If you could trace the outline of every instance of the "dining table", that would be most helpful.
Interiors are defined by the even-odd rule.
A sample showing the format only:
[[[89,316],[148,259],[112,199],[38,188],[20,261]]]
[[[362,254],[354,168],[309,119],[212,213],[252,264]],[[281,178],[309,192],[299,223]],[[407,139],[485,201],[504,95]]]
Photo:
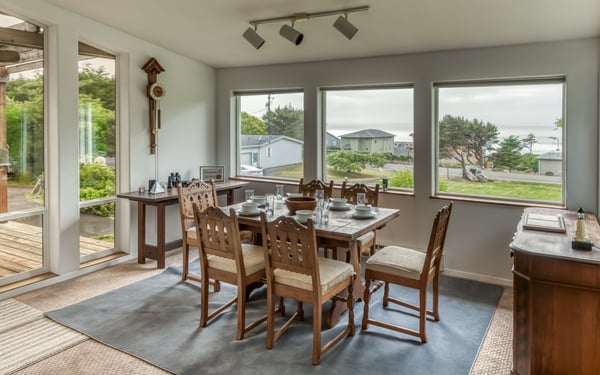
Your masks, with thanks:
[[[400,210],[395,208],[373,207],[370,215],[363,217],[357,217],[353,205],[347,205],[340,208],[329,207],[329,216],[328,221],[313,222],[317,239],[320,244],[325,244],[329,248],[334,248],[337,252],[337,259],[349,261],[352,265],[357,276],[353,285],[353,295],[355,300],[362,299],[365,287],[362,278],[359,248],[356,240],[361,236],[371,231],[380,229],[400,215]],[[240,213],[242,202],[222,208],[228,212],[231,207],[237,212],[239,226],[258,232],[260,227],[260,215]],[[334,301],[326,315],[326,324],[328,328],[335,326],[340,320],[342,314],[347,308],[346,303],[338,303]],[[275,203],[273,210],[266,215],[268,221],[281,216],[292,216],[283,200]],[[259,210],[264,211],[264,207]]]

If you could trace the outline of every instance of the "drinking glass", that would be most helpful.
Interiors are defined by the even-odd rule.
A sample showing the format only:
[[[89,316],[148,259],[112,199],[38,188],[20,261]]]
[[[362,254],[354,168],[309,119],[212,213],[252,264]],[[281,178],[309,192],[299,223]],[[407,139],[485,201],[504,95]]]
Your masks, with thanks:
[[[245,192],[245,201],[251,201],[252,196],[254,196],[254,189],[246,189]]]
[[[271,194],[266,194],[265,197],[265,211],[269,216],[274,214],[275,199],[275,195]]]
[[[276,199],[278,200],[282,200],[284,195],[284,185],[282,184],[276,184]]]
[[[316,189],[315,192],[315,198],[317,199],[317,203],[319,207],[321,207],[323,206],[324,190],[322,189]]]
[[[364,206],[366,202],[366,193],[357,193],[357,205],[360,206]]]

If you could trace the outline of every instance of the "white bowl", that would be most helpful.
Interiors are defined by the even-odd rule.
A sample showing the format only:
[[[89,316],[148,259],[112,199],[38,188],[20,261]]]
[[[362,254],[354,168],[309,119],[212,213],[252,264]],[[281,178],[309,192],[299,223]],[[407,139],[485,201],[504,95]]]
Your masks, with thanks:
[[[258,211],[258,203],[254,202],[246,202],[241,204],[241,211],[245,213],[253,213]]]
[[[296,213],[297,220],[301,223],[306,223],[309,218],[312,218],[313,212],[312,210],[297,210]]]
[[[261,205],[265,204],[266,200],[266,197],[263,195],[253,195],[252,197],[251,195],[251,200],[259,205]]]
[[[304,195],[301,193],[286,193],[288,197],[301,197]]]
[[[333,206],[336,207],[342,207],[346,205],[347,201],[347,199],[345,198],[330,198],[330,202],[331,201]]]
[[[356,205],[355,210],[358,215],[368,215],[371,211],[371,206],[369,205],[365,205],[363,206],[357,206]]]

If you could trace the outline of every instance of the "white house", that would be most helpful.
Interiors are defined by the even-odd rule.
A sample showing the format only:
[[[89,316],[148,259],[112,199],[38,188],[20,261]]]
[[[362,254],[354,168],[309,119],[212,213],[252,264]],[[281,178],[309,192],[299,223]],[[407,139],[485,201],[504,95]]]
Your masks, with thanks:
[[[553,151],[542,154],[538,157],[538,168],[539,174],[543,175],[547,175],[562,176],[562,156],[561,152],[555,152]]]
[[[303,156],[303,142],[297,139],[281,135],[241,135],[240,164],[249,165],[265,169],[302,164]]]
[[[376,129],[364,129],[356,132],[345,134],[340,137],[342,149],[346,150],[379,153],[394,153],[394,135],[384,131]]]

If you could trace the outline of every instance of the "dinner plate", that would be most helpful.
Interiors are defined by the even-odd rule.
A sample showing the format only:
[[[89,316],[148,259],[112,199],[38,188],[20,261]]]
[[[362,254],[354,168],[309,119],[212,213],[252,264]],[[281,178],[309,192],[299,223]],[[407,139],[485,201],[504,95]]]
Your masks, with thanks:
[[[352,207],[352,206],[347,204],[344,206],[336,206],[332,205],[328,208],[332,211],[346,211],[351,209]]]
[[[260,210],[249,212],[245,212],[241,210],[238,210],[238,214],[239,216],[243,216],[252,217],[259,216],[261,212]]]
[[[371,213],[365,215],[359,214],[358,215],[355,211],[352,215],[353,218],[358,219],[371,219],[375,217],[377,215],[373,212],[369,212]]]

